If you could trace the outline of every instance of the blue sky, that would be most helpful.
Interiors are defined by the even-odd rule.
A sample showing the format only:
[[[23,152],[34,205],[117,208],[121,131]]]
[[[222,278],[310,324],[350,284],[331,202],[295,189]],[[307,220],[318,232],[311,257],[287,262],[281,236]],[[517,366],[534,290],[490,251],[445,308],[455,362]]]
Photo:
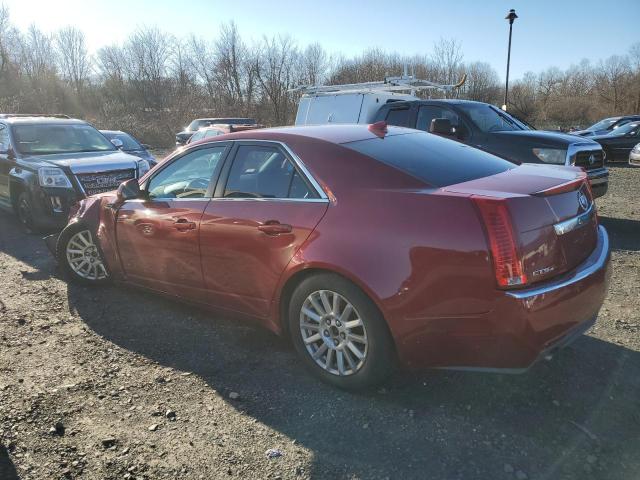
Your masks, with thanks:
[[[461,42],[466,61],[488,61],[503,78],[506,61],[508,22],[503,18],[511,7],[520,15],[514,26],[511,73],[513,79],[528,71],[540,71],[551,66],[565,68],[586,58],[594,62],[614,54],[625,53],[631,44],[640,41],[640,0],[603,1],[599,0],[457,0],[453,1],[381,0],[352,1],[348,0],[238,0],[232,1],[204,0],[174,1],[160,0],[0,0],[9,7],[14,23],[23,30],[32,22],[47,32],[70,24],[78,26],[85,31],[90,49],[94,50],[105,44],[118,43],[137,27],[155,25],[178,36],[193,34],[214,38],[221,23],[234,20],[246,40],[259,39],[264,35],[289,34],[302,46],[317,41],[329,51],[351,56],[371,47],[380,47],[405,54],[430,53],[434,42],[441,38],[455,38]]]

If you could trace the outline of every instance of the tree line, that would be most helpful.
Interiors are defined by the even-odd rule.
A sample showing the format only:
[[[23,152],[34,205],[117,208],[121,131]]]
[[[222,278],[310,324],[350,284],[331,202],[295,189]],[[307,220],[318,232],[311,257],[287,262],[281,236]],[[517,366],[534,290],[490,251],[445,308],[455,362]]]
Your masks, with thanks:
[[[351,58],[329,54],[318,42],[302,48],[291,36],[280,35],[249,43],[243,40],[234,22],[222,25],[216,38],[206,39],[194,35],[179,38],[153,27],[142,28],[131,34],[123,43],[104,46],[92,55],[88,52],[84,32],[70,25],[50,35],[32,25],[25,31],[18,30],[11,22],[9,8],[0,4],[0,112],[64,113],[86,119],[101,127],[130,131],[147,143],[166,147],[173,143],[173,134],[194,118],[206,116],[250,116],[267,125],[286,125],[294,122],[299,94],[290,90],[299,85],[350,83],[382,80],[386,76],[402,74],[405,68],[417,77],[445,84],[455,83],[466,73],[467,81],[454,96],[502,105],[504,88],[496,71],[485,61],[465,61],[460,43],[453,39],[441,39],[424,55],[408,56],[373,48]],[[640,112],[640,41],[621,54],[595,63],[585,60],[565,70],[551,68],[539,73],[529,72],[510,86],[508,110],[539,128],[567,128],[578,125],[585,126],[605,116]],[[421,95],[443,96],[441,92],[432,91]]]

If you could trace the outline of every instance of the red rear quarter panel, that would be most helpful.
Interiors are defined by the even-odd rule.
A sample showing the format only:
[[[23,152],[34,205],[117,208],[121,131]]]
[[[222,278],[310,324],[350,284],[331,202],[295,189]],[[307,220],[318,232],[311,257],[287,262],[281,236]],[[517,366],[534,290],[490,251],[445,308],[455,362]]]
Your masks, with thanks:
[[[374,300],[386,319],[401,356],[406,352],[402,345],[419,331],[423,334],[452,329],[472,332],[481,327],[475,319],[491,309],[495,282],[481,223],[472,201],[464,195],[444,195],[441,191],[425,188],[424,183],[348,149],[323,142],[288,141],[288,145],[297,153],[320,182],[328,185],[332,199],[327,212],[313,234],[297,253],[282,278],[281,285],[304,268],[321,268],[338,272],[358,285]]]

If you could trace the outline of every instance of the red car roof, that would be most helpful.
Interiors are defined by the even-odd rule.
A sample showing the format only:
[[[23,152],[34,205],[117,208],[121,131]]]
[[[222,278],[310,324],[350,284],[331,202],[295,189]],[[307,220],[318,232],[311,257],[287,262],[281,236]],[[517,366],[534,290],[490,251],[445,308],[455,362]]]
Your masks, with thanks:
[[[303,126],[281,127],[253,130],[222,135],[205,139],[196,143],[206,143],[209,141],[216,141],[238,139],[274,140],[283,141],[292,136],[312,138],[325,141],[336,144],[341,144],[356,141],[377,138],[381,135],[369,130],[369,125],[341,124],[334,124],[332,125],[319,125]],[[411,133],[416,133],[414,130],[400,127],[389,126],[385,136]]]

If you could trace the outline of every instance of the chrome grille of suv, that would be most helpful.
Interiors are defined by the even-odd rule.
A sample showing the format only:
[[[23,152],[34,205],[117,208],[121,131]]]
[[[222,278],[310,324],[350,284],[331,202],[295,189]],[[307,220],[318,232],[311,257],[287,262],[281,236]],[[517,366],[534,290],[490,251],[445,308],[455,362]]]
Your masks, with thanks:
[[[98,173],[76,174],[77,178],[81,185],[86,195],[88,196],[113,190],[117,188],[122,182],[135,177],[135,169],[125,169],[123,170],[118,170]]]
[[[579,151],[576,155],[574,165],[579,167],[583,167],[587,170],[589,170],[603,167],[604,163],[604,155],[602,150],[594,150],[590,151]]]

